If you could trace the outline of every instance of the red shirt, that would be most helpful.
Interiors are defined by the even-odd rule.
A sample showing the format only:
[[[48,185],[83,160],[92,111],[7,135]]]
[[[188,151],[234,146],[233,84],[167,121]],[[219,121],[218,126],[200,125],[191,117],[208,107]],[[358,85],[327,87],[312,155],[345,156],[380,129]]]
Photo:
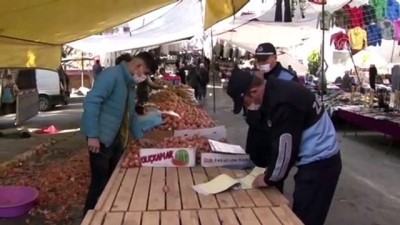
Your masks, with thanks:
[[[364,26],[364,13],[362,9],[358,7],[351,7],[348,5],[347,5],[343,7],[348,13],[350,17],[350,21],[349,28],[361,27],[362,29]]]
[[[347,34],[342,32],[340,32],[333,34],[331,37],[331,45],[334,44],[336,50],[342,50],[347,49],[347,46],[349,42],[349,38]]]

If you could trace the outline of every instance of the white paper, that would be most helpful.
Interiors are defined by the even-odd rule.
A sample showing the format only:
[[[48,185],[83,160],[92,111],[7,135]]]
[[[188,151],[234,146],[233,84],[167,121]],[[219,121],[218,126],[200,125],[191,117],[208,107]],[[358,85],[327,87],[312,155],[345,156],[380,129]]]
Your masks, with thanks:
[[[245,150],[240,146],[238,145],[234,145],[220,142],[212,140],[209,140],[209,143],[213,152],[225,153],[238,154],[246,154]]]
[[[220,193],[234,186],[239,184],[239,181],[225,174],[222,174],[205,183],[194,185],[192,187],[197,193],[205,195],[214,194]]]
[[[251,171],[251,173],[246,176],[242,178],[237,179],[240,183],[240,188],[243,189],[250,189],[252,188],[252,184],[255,178],[259,175],[264,173],[266,168],[256,167]]]

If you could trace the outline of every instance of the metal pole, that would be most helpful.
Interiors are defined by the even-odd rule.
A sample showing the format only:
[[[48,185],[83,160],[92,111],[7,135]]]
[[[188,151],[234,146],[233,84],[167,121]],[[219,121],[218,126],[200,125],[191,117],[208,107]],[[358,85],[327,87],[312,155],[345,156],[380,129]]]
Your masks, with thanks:
[[[214,70],[215,68],[215,59],[213,49],[213,35],[212,28],[210,32],[211,40],[211,62],[210,71],[213,78],[213,109],[214,115],[216,112],[216,80],[215,80],[216,78]]]
[[[83,56],[84,56],[83,52],[81,52],[81,87],[84,87],[84,60]]]
[[[321,102],[323,102],[323,91],[325,79],[325,31],[324,27],[325,19],[325,2],[323,2],[322,7],[322,27],[321,25],[322,31],[322,35],[321,54],[321,74],[319,78],[320,80],[320,85],[319,90],[320,88],[320,94]]]

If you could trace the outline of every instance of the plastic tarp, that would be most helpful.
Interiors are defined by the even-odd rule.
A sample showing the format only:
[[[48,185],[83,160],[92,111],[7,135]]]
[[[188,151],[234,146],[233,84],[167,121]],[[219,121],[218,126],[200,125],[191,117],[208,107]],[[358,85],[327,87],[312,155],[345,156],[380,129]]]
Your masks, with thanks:
[[[209,28],[215,24],[225,19],[234,15],[244,7],[249,1],[250,0],[208,0],[206,1],[205,10],[204,29],[208,29]]]
[[[203,21],[201,1],[196,0],[183,0],[170,10],[163,15],[144,26],[131,32],[131,36],[93,36],[67,44],[70,46],[83,51],[96,53],[120,51],[130,49],[135,49],[172,42],[179,40],[188,38],[202,33]]]
[[[61,51],[61,45],[76,40],[101,32],[108,29],[176,1],[172,0],[149,0],[145,1],[133,0],[111,0],[83,1],[65,0],[61,1],[41,0],[33,1],[1,1],[0,6],[0,53],[0,67],[34,67],[51,69],[55,69],[60,65]]]

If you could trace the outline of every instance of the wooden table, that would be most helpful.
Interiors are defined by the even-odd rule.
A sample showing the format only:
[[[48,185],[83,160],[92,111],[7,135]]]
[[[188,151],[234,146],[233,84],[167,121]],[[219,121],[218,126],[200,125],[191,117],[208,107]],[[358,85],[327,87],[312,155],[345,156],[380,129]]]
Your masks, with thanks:
[[[235,177],[241,177],[248,175],[246,171],[223,168],[204,168],[200,167],[188,168],[160,168],[142,167],[129,169],[117,168],[102,194],[94,210],[87,213],[82,225],[123,225],[154,225],[164,224],[172,225],[176,224],[221,225],[233,224],[254,225],[260,224],[281,225],[298,225],[302,224],[289,208],[287,199],[275,188],[240,190],[232,190],[214,195],[204,195],[198,194],[192,189],[192,185],[206,182],[222,173]],[[170,188],[166,194],[163,189],[166,184]]]

